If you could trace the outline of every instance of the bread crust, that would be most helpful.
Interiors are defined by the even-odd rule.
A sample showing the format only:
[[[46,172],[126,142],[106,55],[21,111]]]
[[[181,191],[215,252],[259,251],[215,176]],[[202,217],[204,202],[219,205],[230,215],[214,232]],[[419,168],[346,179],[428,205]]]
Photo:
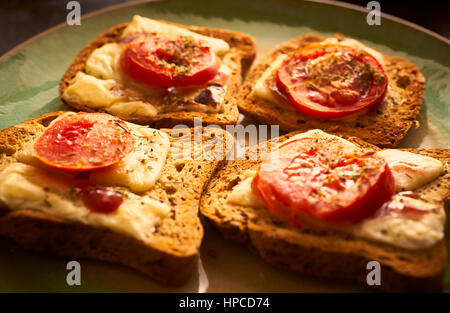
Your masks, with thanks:
[[[233,61],[234,68],[231,70],[231,74],[228,81],[226,94],[224,100],[222,113],[184,112],[172,112],[159,114],[155,116],[141,116],[137,115],[131,116],[124,114],[117,114],[119,118],[135,123],[149,125],[156,128],[167,127],[172,127],[179,124],[193,126],[195,116],[202,118],[202,123],[207,125],[212,124],[223,126],[231,124],[236,124],[239,115],[236,98],[240,85],[255,57],[256,53],[256,45],[254,39],[250,36],[243,33],[229,30],[195,26],[188,26],[176,24],[160,20],[160,22],[178,26],[203,35],[218,38],[227,42],[230,46],[229,58]],[[130,23],[123,23],[108,29],[80,51],[61,79],[59,87],[59,94],[62,101],[67,104],[78,110],[90,112],[105,112],[105,110],[92,108],[80,102],[70,101],[65,100],[62,96],[72,80],[78,72],[85,71],[85,66],[88,59],[94,50],[106,44],[119,41],[121,35],[123,31]]]
[[[203,230],[198,215],[198,204],[202,189],[220,161],[190,160],[174,160],[173,156],[169,153],[160,178],[152,190],[145,193],[150,197],[168,204],[171,208],[170,216],[162,220],[162,224],[157,227],[150,240],[144,241],[104,228],[72,221],[41,212],[28,210],[10,210],[0,203],[0,234],[16,241],[27,249],[45,251],[58,255],[79,258],[88,258],[120,263],[140,271],[163,283],[175,286],[179,285],[187,279],[196,263],[203,234]],[[32,139],[37,137],[49,123],[64,112],[56,112],[43,115],[0,131],[0,171],[8,164],[16,161],[13,155]],[[227,148],[232,146],[232,137],[222,129],[203,129],[205,132],[202,141],[210,140],[214,136],[222,136]],[[176,140],[167,131],[172,143]],[[194,130],[190,129],[191,135]]]
[[[262,74],[279,55],[287,53],[304,46],[324,40],[325,38],[317,35],[309,34],[300,37],[296,37],[279,45],[251,70],[244,83],[238,95],[238,105],[241,112],[252,117],[262,124],[279,124],[281,129],[287,132],[297,130],[304,130],[318,128],[330,133],[339,133],[361,138],[368,142],[381,147],[395,147],[413,125],[418,125],[416,118],[419,112],[423,99],[425,84],[425,77],[415,65],[401,58],[385,56],[385,66],[389,81],[389,87],[385,98],[382,103],[377,109],[368,112],[355,119],[349,120],[321,120],[303,114],[289,106],[283,106],[266,101],[255,96],[251,91],[256,82]]]
[[[240,181],[238,175],[248,169],[257,169],[261,161],[255,160],[227,161],[218,168],[201,197],[200,211],[214,226],[218,228],[224,237],[248,247],[253,252],[269,263],[280,267],[287,268],[300,273],[315,276],[357,281],[366,285],[367,263],[374,260],[381,264],[381,285],[373,287],[390,292],[436,292],[442,289],[447,259],[445,240],[439,242],[431,248],[418,251],[412,251],[334,231],[321,231],[310,229],[299,229],[273,215],[270,211],[264,208],[254,208],[225,203],[227,197],[235,185]],[[440,177],[417,190],[424,199],[442,203],[450,194],[450,149],[406,149],[409,151],[437,158],[445,163],[445,171]],[[366,149],[379,150],[376,146],[366,143],[358,138],[341,136]],[[299,132],[294,132],[280,138],[281,142]]]

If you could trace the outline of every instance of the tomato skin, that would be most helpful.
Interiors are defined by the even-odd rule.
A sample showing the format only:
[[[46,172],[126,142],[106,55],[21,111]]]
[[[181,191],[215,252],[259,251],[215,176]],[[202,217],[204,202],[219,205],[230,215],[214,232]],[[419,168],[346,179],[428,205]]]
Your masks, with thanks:
[[[296,50],[285,59],[277,72],[276,79],[276,84],[279,91],[285,94],[294,108],[303,113],[316,118],[333,120],[342,118],[346,116],[360,112],[382,101],[386,95],[388,83],[388,78],[379,62],[372,56],[363,50],[339,45],[325,45],[314,44]],[[308,67],[308,62],[312,60],[322,60],[320,64]],[[313,68],[313,74],[306,68]]]
[[[106,187],[84,186],[81,190],[82,200],[86,207],[92,211],[98,213],[111,213],[117,210],[123,201],[122,195],[110,188]]]
[[[216,76],[220,66],[219,61],[214,52],[207,46],[202,46],[195,43],[189,45],[189,48],[185,49],[183,43],[185,39],[170,40],[156,36],[150,35],[144,37],[140,37],[132,41],[121,55],[119,63],[123,72],[135,80],[146,84],[163,87],[183,87],[200,86],[205,84]],[[188,52],[191,47],[192,53]]]
[[[333,141],[304,138],[279,146],[279,159],[271,155],[262,163],[258,172],[252,183],[252,187],[260,196],[271,212],[283,219],[288,220],[295,226],[300,226],[303,222],[313,220],[342,223],[356,223],[371,216],[386,202],[390,200],[395,190],[395,183],[391,172],[385,160],[373,156],[357,155],[358,151],[347,151],[343,156],[332,152],[343,148]],[[346,173],[357,174],[356,178],[350,177],[345,177]]]
[[[340,222],[357,223],[364,219],[374,215],[375,213],[382,205],[390,200],[395,190],[395,185],[392,173],[386,163],[378,178],[379,183],[376,184],[363,196],[358,197],[352,205],[342,209],[334,211],[321,215],[322,219],[328,221]],[[360,209],[362,208],[367,208],[364,210]]]
[[[109,166],[118,162],[133,149],[134,143],[134,138],[124,122],[114,117],[107,114],[97,113],[79,113],[66,116],[56,121],[48,127],[35,142],[33,148],[33,155],[46,165],[64,170],[73,171],[86,171]]]

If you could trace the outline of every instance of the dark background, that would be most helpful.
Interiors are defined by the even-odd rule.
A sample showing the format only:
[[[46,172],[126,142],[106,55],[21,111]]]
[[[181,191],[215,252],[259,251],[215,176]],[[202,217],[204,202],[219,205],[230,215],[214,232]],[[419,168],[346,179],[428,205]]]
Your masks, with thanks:
[[[1,32],[0,49],[0,55],[29,38],[53,26],[66,21],[67,10],[66,5],[69,0],[0,0],[0,28]],[[387,0],[378,0],[381,6],[382,12],[397,16],[420,25],[442,35],[447,38],[450,38],[450,1],[429,0],[425,1]],[[131,0],[78,0],[81,5],[81,13],[84,14],[108,6],[124,2],[128,2]],[[350,0],[345,2],[360,5],[365,7],[370,0]],[[227,1],[225,0],[211,0],[214,1]]]

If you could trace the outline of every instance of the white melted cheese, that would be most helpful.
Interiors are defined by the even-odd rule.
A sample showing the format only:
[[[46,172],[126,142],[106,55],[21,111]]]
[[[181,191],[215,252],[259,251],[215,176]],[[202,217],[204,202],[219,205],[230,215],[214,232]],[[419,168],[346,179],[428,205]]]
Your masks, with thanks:
[[[122,71],[120,67],[120,57],[126,46],[116,43],[108,43],[94,50],[91,54],[86,62],[86,66],[85,70],[87,74],[103,79],[110,79],[114,80],[118,82],[122,82],[123,78]]]
[[[241,182],[234,187],[232,191],[227,198],[227,202],[235,204],[244,206],[257,207],[261,207],[265,206],[264,202],[261,199],[257,194],[253,192],[251,186],[253,179],[257,173],[255,170],[245,170],[240,176]]]
[[[409,203],[414,207],[420,208],[425,213],[418,213],[420,216],[409,216],[408,213],[391,213],[385,216],[380,216],[366,220],[350,229],[357,236],[386,243],[408,249],[423,249],[428,248],[444,238],[444,232],[446,216],[443,206],[437,206],[421,200],[398,195],[396,195],[388,205],[394,209],[399,206]]]
[[[62,97],[67,100],[74,99],[80,99],[84,103],[88,103],[90,107],[97,108],[102,108],[107,107],[117,102],[124,100],[122,96],[116,94],[110,91],[117,86],[117,82],[111,79],[102,80],[94,76],[88,75],[82,72],[78,72],[77,74],[65,91]]]
[[[302,133],[297,134],[293,136],[287,140],[281,143],[283,145],[289,142],[304,138],[310,138],[329,139],[339,142],[340,143],[351,148],[356,148],[356,145],[347,140],[335,135],[329,134],[319,129],[313,129]]]
[[[132,116],[136,115],[147,116],[155,116],[158,114],[158,110],[151,104],[140,101],[130,101],[126,102],[117,102],[106,108],[106,111],[114,115],[123,115]]]
[[[351,38],[346,38],[339,40],[339,39],[335,37],[331,37],[324,40],[319,43],[320,44],[324,45],[331,44],[337,44],[364,50],[372,56],[384,67],[384,59],[383,54],[380,53],[380,52],[365,45],[359,41]]]
[[[263,73],[257,81],[254,86],[252,91],[254,95],[260,98],[273,103],[277,103],[277,101],[269,87],[270,83],[269,80],[273,78],[276,72],[287,55],[285,54],[280,54],[272,63]],[[358,41],[354,39],[346,38],[340,41],[337,38],[333,37],[331,38],[327,38],[318,44],[338,44],[355,48],[363,49],[374,57],[384,68],[384,59],[383,55],[379,52],[375,50],[370,48]]]
[[[268,85],[268,81],[273,77],[273,75],[278,69],[287,56],[286,54],[280,54],[275,60],[263,73],[257,81],[254,86],[252,90],[255,96],[273,103],[276,103],[277,101]]]
[[[107,79],[103,80],[91,75],[88,75],[82,72],[78,72],[70,85],[66,89],[62,97],[67,100],[80,100],[86,105],[93,108],[99,108],[104,109],[108,112],[115,115],[122,114],[131,116],[135,115],[152,116],[156,116],[158,112],[156,108],[150,103],[139,101],[128,101],[121,95],[117,94],[113,91],[118,85],[116,81],[112,79]]]
[[[167,134],[158,130],[143,126],[139,126],[131,123],[126,123],[135,138],[135,144],[133,150],[120,161],[117,164],[91,172],[90,180],[96,184],[105,185],[117,185],[129,187],[133,192],[140,193],[144,192],[152,188],[160,176],[170,147],[170,142]]]
[[[423,201],[397,195],[390,205],[393,206],[397,205],[401,202],[412,202],[413,206],[417,207],[423,210],[431,211],[420,218],[411,218],[405,214],[391,214],[384,216],[380,216],[369,219],[360,223],[356,226],[345,229],[357,236],[386,243],[407,249],[423,249],[431,246],[443,238],[444,234],[445,214],[444,209]],[[423,169],[431,167],[436,168],[424,171],[420,174],[414,174],[408,177],[407,185],[405,183],[404,174],[400,168],[392,171],[396,184],[403,186],[413,186],[417,188],[430,181],[436,178],[442,172],[437,169],[439,161],[432,158],[425,158],[414,154],[414,157],[407,155],[409,166],[415,169]],[[228,196],[227,203],[231,204],[254,207],[265,207],[265,205],[258,195],[252,190],[251,185],[253,179],[256,174],[256,170],[247,170],[240,175],[241,182],[236,185]],[[336,140],[350,148],[356,147],[354,144],[340,137],[328,134],[320,130],[312,130],[295,135],[286,142],[303,138],[328,138]],[[387,153],[386,161],[390,167],[396,164],[403,154],[396,154],[396,150],[386,150],[391,152]]]
[[[203,42],[207,44],[216,54],[220,55],[226,53],[230,48],[228,43],[223,40],[215,38],[202,35],[177,26],[165,23],[160,22],[155,20],[135,15],[132,20],[132,21],[124,30],[122,34],[122,38],[136,34],[141,33],[153,33],[170,38],[173,38],[179,36],[187,36]]]
[[[48,172],[33,166],[21,163],[10,163],[0,174],[0,202],[12,210],[34,210],[50,214],[54,216],[95,226],[104,227],[143,240],[148,240],[155,228],[170,212],[170,208],[167,204],[154,200],[147,196],[138,196],[132,193],[123,194],[124,198],[123,202],[117,210],[109,214],[93,212],[85,207],[79,198],[75,200],[71,191],[74,183],[69,176],[48,175]]]
[[[386,160],[390,168],[395,179],[397,191],[414,190],[433,180],[443,172],[444,166],[441,161],[433,158],[405,151],[390,149],[378,151],[376,154]]]

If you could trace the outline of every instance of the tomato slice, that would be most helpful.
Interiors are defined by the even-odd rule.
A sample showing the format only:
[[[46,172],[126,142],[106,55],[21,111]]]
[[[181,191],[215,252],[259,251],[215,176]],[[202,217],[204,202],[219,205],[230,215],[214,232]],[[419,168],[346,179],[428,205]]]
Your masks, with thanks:
[[[219,69],[219,62],[215,54],[210,47],[195,41],[191,38],[184,36],[179,36],[175,39],[171,39],[155,35],[150,34],[134,39],[127,47],[121,56],[120,61],[120,65],[125,74],[137,81],[152,85],[164,87],[179,87],[199,86],[206,83],[215,77]]]
[[[366,109],[375,104],[379,103],[385,96],[387,89],[388,79],[380,63],[371,55],[364,50],[340,45],[327,45],[313,44],[292,52],[282,63],[277,72],[277,86],[280,91],[286,94],[292,106],[301,112],[316,118],[327,119],[335,119],[344,117]]]
[[[276,152],[270,154],[262,164],[253,182],[252,186],[261,197],[271,212],[281,218],[288,219],[295,225],[301,224],[304,220],[312,218],[327,221],[349,223],[356,223],[374,214],[385,202],[389,201],[394,193],[395,185],[393,176],[385,160],[377,156],[365,154],[363,150],[340,143],[332,139],[303,138],[283,144]]]
[[[107,114],[97,113],[77,113],[79,114],[68,115],[58,120],[48,127],[44,132],[36,141],[33,148],[34,156],[47,165],[65,170],[80,171],[90,170],[109,166],[119,161],[133,149],[134,143],[134,138],[128,129],[127,125],[122,121]]]

